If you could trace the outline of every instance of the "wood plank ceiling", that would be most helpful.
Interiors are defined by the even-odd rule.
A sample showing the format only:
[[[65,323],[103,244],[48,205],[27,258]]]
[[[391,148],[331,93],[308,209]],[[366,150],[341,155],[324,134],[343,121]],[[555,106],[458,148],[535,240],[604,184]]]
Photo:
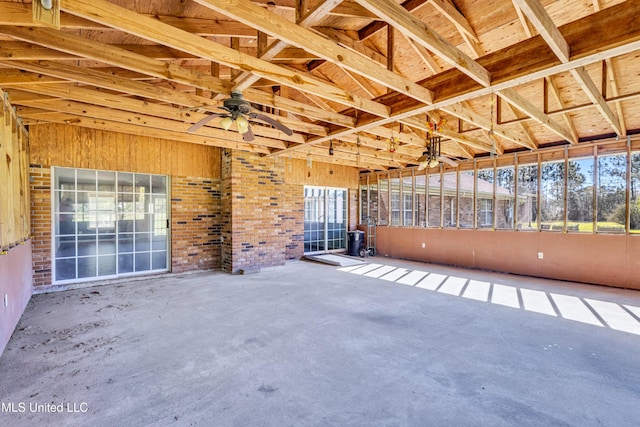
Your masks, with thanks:
[[[413,166],[424,150],[428,122],[447,121],[439,130],[443,138],[442,152],[451,158],[470,159],[496,154],[536,150],[556,144],[576,145],[593,139],[624,138],[640,131],[640,19],[640,0],[408,0],[401,2],[386,0],[136,0],[53,0],[54,8],[60,6],[59,26],[34,21],[31,1],[0,1],[0,84],[26,125],[52,122],[253,151],[266,155],[305,158],[373,170]],[[234,91],[239,91],[261,112],[271,116],[295,131],[291,136],[259,123],[252,124],[256,139],[248,144],[233,128],[225,132],[216,118],[192,134],[186,129],[213,111]],[[394,150],[390,150],[390,137],[398,141]]]

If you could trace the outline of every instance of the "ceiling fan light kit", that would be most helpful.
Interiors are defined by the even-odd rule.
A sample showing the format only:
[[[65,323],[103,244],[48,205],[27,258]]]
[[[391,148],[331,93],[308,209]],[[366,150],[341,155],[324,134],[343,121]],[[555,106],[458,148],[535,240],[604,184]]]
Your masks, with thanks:
[[[282,124],[269,116],[251,111],[254,109],[252,105],[244,99],[241,93],[235,91],[231,93],[231,98],[225,99],[222,106],[218,108],[227,111],[224,113],[213,113],[205,117],[191,126],[187,132],[195,132],[211,120],[221,117],[220,126],[225,130],[230,130],[235,121],[237,132],[243,135],[243,140],[249,142],[255,140],[255,135],[251,129],[250,120],[258,120],[267,124],[290,136],[293,134],[292,130]]]

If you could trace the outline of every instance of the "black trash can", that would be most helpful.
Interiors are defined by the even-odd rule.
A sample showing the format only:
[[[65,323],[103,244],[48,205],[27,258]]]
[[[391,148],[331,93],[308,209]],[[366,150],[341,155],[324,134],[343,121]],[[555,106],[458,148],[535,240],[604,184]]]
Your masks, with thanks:
[[[359,230],[354,231],[348,231],[348,243],[347,247],[348,255],[353,256],[360,256],[363,248],[364,240],[364,232]]]

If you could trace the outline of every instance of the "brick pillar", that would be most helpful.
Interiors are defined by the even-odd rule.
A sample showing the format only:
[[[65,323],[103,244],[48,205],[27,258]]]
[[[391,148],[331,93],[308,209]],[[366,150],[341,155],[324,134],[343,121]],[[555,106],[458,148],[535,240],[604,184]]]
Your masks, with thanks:
[[[33,284],[35,289],[42,289],[51,286],[52,282],[52,258],[51,247],[52,229],[51,214],[52,210],[51,203],[51,169],[40,165],[30,165],[31,224],[32,248],[33,278]]]
[[[287,219],[290,215],[284,180],[284,163],[273,158],[260,157],[259,155],[235,150],[224,150],[222,158],[221,194],[222,208],[222,268],[226,271],[233,273],[256,271],[263,267],[284,265],[287,255]]]

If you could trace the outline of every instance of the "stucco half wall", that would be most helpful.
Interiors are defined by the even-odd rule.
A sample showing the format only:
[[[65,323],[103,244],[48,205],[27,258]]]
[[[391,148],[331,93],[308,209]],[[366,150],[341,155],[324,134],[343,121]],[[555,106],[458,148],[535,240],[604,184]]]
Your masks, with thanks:
[[[441,229],[431,229],[388,227],[377,227],[377,255],[451,265],[564,280],[635,289],[640,289],[640,236],[541,232]]]
[[[10,338],[33,292],[32,269],[31,242],[27,241],[25,244],[19,245],[12,248],[4,255],[0,255],[0,355]],[[5,297],[7,303],[5,307]]]

